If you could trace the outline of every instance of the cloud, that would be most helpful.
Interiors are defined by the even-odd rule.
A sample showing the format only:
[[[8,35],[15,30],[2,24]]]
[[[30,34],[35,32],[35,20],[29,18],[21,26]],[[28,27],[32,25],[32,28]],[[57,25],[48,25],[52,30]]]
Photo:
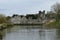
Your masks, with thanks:
[[[11,15],[15,13],[20,14],[35,13],[38,12],[40,10],[50,10],[51,5],[55,3],[60,1],[60,0],[0,0],[0,13],[5,13],[7,15]]]

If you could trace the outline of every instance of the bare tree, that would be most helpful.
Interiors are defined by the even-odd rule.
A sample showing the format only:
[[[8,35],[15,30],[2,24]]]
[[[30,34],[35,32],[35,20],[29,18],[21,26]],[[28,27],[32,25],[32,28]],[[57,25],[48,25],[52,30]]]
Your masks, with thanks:
[[[54,3],[56,4],[52,5],[51,10],[52,11],[57,14],[56,16],[56,20],[59,20],[60,18],[60,3]]]
[[[52,5],[51,9],[54,13],[58,13],[60,10],[60,3],[56,3]]]

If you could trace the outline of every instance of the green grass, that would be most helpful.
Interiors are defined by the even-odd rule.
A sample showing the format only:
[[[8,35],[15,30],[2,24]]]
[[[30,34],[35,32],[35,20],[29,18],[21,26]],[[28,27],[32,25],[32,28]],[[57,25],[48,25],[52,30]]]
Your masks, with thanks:
[[[59,21],[55,21],[45,25],[46,27],[53,28],[60,28],[60,19]]]

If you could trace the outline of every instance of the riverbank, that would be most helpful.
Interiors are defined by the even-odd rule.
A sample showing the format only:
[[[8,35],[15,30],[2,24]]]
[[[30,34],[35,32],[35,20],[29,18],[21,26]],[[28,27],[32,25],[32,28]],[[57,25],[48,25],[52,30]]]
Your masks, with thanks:
[[[3,23],[4,24],[0,24],[0,30],[2,30],[10,27],[14,25],[11,24]]]
[[[60,20],[58,21],[56,21],[50,22],[44,25],[45,27],[50,28],[60,28]]]
[[[0,30],[2,30],[16,25],[17,26],[20,25],[20,26],[38,26],[39,25],[39,26],[44,26],[44,28],[60,28],[60,21],[53,21],[52,19],[51,21],[47,22],[45,24],[15,24],[13,25],[13,24],[7,24],[7,23],[0,24]],[[31,28],[36,28],[36,27],[31,27]],[[41,28],[41,27],[37,27],[37,28]],[[27,27],[27,28],[30,28],[30,27]],[[43,28],[43,27],[42,28]]]

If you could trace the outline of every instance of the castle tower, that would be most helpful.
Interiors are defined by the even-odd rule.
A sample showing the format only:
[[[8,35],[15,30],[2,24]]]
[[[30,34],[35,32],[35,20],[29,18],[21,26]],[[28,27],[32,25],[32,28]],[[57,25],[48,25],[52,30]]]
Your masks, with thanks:
[[[45,10],[41,11],[39,11],[38,17],[39,21],[43,21],[45,18]]]

